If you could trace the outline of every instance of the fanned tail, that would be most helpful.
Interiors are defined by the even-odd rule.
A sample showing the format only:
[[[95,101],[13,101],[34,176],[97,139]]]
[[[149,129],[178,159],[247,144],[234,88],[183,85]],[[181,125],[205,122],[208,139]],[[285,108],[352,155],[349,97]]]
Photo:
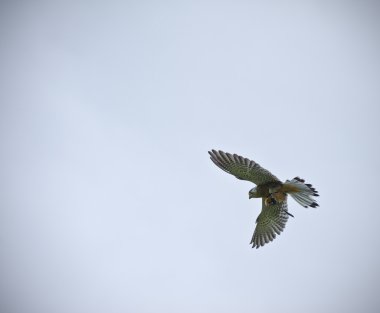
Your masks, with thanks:
[[[319,196],[318,192],[313,188],[311,184],[305,184],[304,180],[298,177],[296,177],[291,180],[287,180],[284,184],[284,191],[294,198],[293,199],[306,208],[309,207],[316,207],[320,205],[316,202],[313,197],[315,196]]]

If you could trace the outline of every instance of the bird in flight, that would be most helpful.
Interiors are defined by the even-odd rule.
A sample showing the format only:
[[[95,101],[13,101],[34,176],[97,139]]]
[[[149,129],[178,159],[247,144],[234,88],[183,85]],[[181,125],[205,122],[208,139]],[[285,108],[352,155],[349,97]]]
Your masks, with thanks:
[[[288,212],[287,203],[287,196],[288,194],[294,198],[296,202],[305,207],[315,207],[319,206],[313,197],[319,195],[317,191],[313,188],[311,184],[306,184],[304,180],[298,177],[282,182],[270,172],[262,167],[256,162],[235,154],[226,153],[222,151],[212,150],[208,152],[213,163],[226,172],[233,175],[240,180],[246,180],[258,185],[249,191],[249,198],[262,198],[262,209],[256,221],[256,226],[250,244],[254,247],[258,248],[274,240],[284,229],[289,216],[295,217]]]

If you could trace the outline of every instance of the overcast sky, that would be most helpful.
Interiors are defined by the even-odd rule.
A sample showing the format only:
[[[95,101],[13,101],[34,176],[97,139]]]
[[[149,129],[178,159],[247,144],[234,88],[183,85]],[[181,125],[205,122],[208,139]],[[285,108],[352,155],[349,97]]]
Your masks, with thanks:
[[[143,313],[150,312],[177,313],[358,312],[380,312],[380,207],[378,197],[380,110],[380,6],[377,1],[247,1],[1,1],[0,11],[0,311],[6,313]],[[247,199],[251,183],[238,180],[220,170],[210,161],[207,152],[211,149],[219,149],[251,158],[283,180],[301,176],[320,192],[319,209],[305,209],[291,199],[288,210],[296,217],[290,219],[284,232],[271,243],[256,251],[249,244],[262,203],[257,199]]]

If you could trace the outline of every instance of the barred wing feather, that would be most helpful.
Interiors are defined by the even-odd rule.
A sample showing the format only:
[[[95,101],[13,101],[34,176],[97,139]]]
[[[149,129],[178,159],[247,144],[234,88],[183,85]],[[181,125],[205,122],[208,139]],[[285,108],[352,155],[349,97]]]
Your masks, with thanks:
[[[235,176],[238,179],[250,181],[257,185],[259,185],[271,182],[276,182],[280,180],[267,170],[263,168],[257,163],[253,161],[243,157],[236,154],[231,155],[230,153],[226,153],[222,151],[213,150],[209,152],[211,160],[220,168],[224,171]]]
[[[284,229],[290,214],[287,211],[287,200],[280,203],[274,204],[267,206],[265,204],[265,198],[262,201],[262,210],[258,217],[256,221],[256,225],[251,242],[252,248],[258,248],[272,241],[276,238],[276,235],[280,235]]]

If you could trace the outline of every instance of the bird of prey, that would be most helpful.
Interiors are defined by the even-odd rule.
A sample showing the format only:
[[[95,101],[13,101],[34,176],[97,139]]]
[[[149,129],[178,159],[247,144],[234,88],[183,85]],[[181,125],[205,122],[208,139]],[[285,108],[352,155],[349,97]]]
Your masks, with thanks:
[[[305,207],[317,207],[318,205],[313,198],[313,196],[319,196],[317,191],[313,188],[311,184],[305,184],[305,180],[296,177],[291,180],[287,180],[283,183],[277,177],[267,170],[263,168],[257,163],[241,156],[220,151],[213,150],[209,152],[210,158],[219,168],[241,180],[246,180],[258,185],[249,191],[249,198],[262,198],[262,209],[256,221],[256,226],[250,244],[254,247],[258,248],[274,240],[284,229],[289,216],[295,217],[288,212],[287,203],[287,194],[291,196],[301,205]]]

